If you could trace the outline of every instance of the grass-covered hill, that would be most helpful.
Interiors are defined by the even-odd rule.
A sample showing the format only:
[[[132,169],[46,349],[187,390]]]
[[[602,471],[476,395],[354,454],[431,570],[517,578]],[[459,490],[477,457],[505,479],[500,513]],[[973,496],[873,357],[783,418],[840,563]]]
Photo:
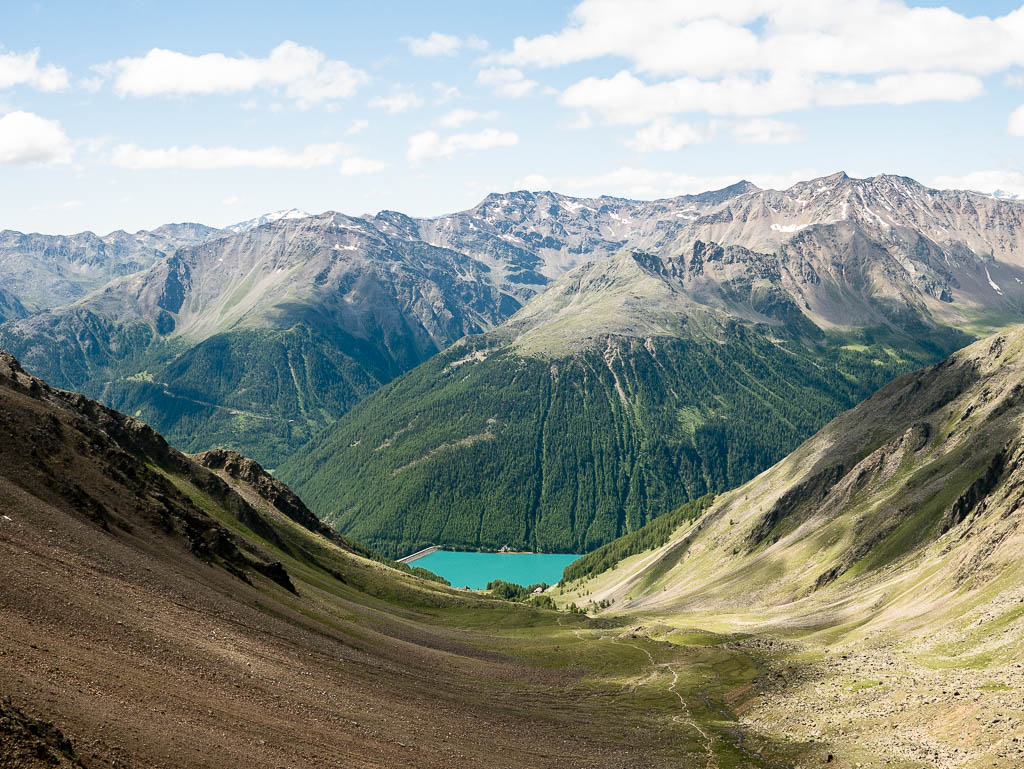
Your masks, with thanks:
[[[700,243],[687,256],[665,260],[643,253],[623,254],[570,272],[494,333],[468,338],[367,398],[278,469],[281,477],[294,486],[316,512],[339,528],[394,557],[430,543],[494,550],[504,545],[546,551],[586,552],[635,529],[681,503],[736,486],[775,463],[838,413],[868,396],[892,377],[938,359],[965,338],[906,309],[906,324],[828,334],[807,319],[784,287],[772,256]],[[832,303],[867,323],[886,319],[878,306],[845,287],[848,293]],[[818,293],[840,292],[827,284]]]
[[[823,615],[838,609],[831,599],[860,590],[886,597],[875,609],[893,604],[888,620],[898,622],[897,608],[917,604],[923,615],[946,606],[927,603],[948,590],[950,601],[970,605],[972,591],[1011,575],[1018,580],[1017,550],[1022,538],[1016,521],[1023,511],[1020,478],[1024,448],[1024,327],[1018,326],[965,347],[941,363],[899,378],[859,405],[836,418],[784,460],[742,486],[717,497],[694,524],[680,520],[676,532],[639,561],[619,568],[595,594],[619,599],[621,606],[722,609],[789,604],[786,611]],[[890,580],[906,581],[898,593],[881,587]],[[857,613],[853,602],[841,612]]]
[[[1024,679],[1024,326],[968,345],[940,364],[899,378],[854,409],[838,417],[781,462],[744,485],[717,497],[702,513],[674,516],[672,532],[657,531],[659,520],[635,536],[615,543],[567,569],[559,603],[605,607],[664,638],[693,636],[695,627],[727,636],[739,632],[760,638],[747,648],[772,649],[760,676],[777,683],[776,694],[748,711],[748,720],[802,740],[844,740],[844,758],[867,766],[1012,767],[1024,762],[1024,745],[1019,740],[1024,714],[1019,695]],[[629,547],[642,538],[647,549]]]

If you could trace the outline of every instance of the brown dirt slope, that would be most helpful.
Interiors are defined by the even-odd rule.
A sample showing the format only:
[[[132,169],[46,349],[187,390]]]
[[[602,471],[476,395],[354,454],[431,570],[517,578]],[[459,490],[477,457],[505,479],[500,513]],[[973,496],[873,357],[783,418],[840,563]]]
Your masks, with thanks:
[[[631,669],[650,657],[581,632],[582,621],[442,587],[349,552],[321,534],[305,528],[298,503],[242,459],[226,456],[216,473],[176,451],[145,425],[77,395],[58,391],[25,373],[14,359],[0,352],[0,690],[26,717],[5,715],[0,732],[0,766],[45,766],[47,750],[72,766],[64,741],[31,725],[38,719],[62,731],[87,769],[106,767],[453,767],[613,767],[670,765],[707,749],[686,724],[671,721],[684,701],[658,683],[643,700],[617,697],[621,683],[603,684],[591,675],[598,665]]]

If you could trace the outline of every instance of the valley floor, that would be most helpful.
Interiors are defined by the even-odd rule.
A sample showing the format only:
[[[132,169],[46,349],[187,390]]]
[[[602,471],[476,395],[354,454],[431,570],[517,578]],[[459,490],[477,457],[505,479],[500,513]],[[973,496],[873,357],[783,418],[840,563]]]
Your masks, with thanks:
[[[613,623],[617,604],[631,623],[632,643],[665,644],[690,651],[700,648],[720,654],[727,676],[715,664],[686,679],[687,690],[702,698],[714,691],[736,734],[770,741],[769,765],[859,767],[907,767],[935,769],[1017,768],[1024,765],[1024,589],[1011,580],[998,580],[965,593],[974,607],[961,614],[949,605],[944,620],[925,623],[916,617],[879,614],[846,616],[847,608],[807,599],[760,614],[669,608],[673,599],[658,588],[647,593],[653,605],[642,608],[630,604],[634,583],[618,581],[614,572],[607,572],[554,596],[563,607],[572,602],[582,605],[593,598],[612,601],[612,608],[598,616]],[[652,558],[647,553],[620,563],[624,573]],[[882,598],[891,593],[897,581],[889,573]],[[922,586],[911,580],[903,588],[912,595]]]
[[[299,595],[258,577],[252,586],[183,552],[172,538],[106,532],[93,523],[70,516],[0,478],[4,518],[0,518],[0,690],[24,713],[54,724],[68,737],[85,767],[493,766],[497,767],[774,766],[777,760],[758,757],[805,753],[759,739],[732,719],[725,697],[757,672],[746,656],[718,646],[674,645],[634,636],[622,626],[480,598],[407,579],[396,588],[382,566],[335,555],[339,580],[291,556],[282,558]],[[13,766],[49,766],[38,757]],[[254,536],[236,521],[236,531]]]
[[[0,478],[4,515],[0,520],[0,690],[24,713],[59,727],[85,767],[455,767],[790,767],[819,764],[836,749],[809,733],[775,722],[761,695],[770,656],[759,648],[700,633],[660,640],[620,622],[538,610],[434,586],[341,553],[322,540],[314,552],[306,534],[296,539],[335,575],[285,553],[282,560],[297,589],[297,596],[260,577],[250,587],[227,572],[181,552],[174,539],[105,532],[91,522],[71,517]],[[222,515],[236,533],[259,540],[247,527]],[[13,767],[61,765],[30,757]],[[299,528],[277,519],[279,532],[295,535]]]

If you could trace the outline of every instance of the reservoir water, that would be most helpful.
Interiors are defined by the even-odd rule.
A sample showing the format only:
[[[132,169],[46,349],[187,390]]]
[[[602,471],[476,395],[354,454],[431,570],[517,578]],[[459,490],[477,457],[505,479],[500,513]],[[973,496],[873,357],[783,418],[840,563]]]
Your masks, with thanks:
[[[454,552],[438,550],[414,561],[409,565],[423,567],[445,578],[455,587],[468,587],[472,589],[484,589],[489,581],[499,579],[525,586],[542,582],[553,585],[559,581],[565,567],[582,556],[574,554]]]

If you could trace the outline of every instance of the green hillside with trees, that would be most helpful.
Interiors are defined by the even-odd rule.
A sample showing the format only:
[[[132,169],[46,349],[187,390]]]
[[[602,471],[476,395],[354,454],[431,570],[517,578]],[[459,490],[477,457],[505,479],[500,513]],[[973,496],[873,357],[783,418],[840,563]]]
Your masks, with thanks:
[[[891,378],[938,358],[935,352],[892,348],[862,335],[861,344],[810,344],[774,337],[767,328],[734,323],[721,338],[609,337],[603,343],[559,359],[523,356],[512,346],[493,347],[491,336],[470,337],[367,397],[279,468],[278,475],[302,496],[316,513],[342,531],[393,557],[432,543],[458,548],[583,552],[594,549],[691,500],[737,486],[779,460],[838,413],[857,403]]]

